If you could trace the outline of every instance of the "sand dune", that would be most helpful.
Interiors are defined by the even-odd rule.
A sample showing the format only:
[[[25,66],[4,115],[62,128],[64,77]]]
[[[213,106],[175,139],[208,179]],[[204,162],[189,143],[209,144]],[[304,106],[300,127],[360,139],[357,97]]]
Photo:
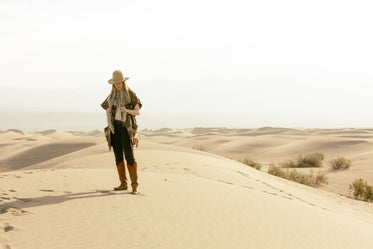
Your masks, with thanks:
[[[48,130],[41,131],[37,132],[35,132],[36,134],[45,135],[43,136],[48,135],[56,132],[58,131],[54,129],[50,129]]]
[[[256,129],[236,129],[214,128],[198,128],[182,130],[183,134],[179,136],[170,136],[166,134],[158,134],[150,132],[143,132],[142,136],[144,141],[155,141],[166,144],[199,149],[233,159],[238,160],[249,158],[258,161],[264,165],[263,170],[267,170],[269,164],[277,164],[280,162],[296,158],[299,155],[303,155],[316,152],[320,152],[325,155],[324,166],[320,169],[326,174],[330,181],[327,186],[322,186],[323,189],[348,196],[350,193],[348,189],[349,185],[354,179],[361,178],[373,183],[373,175],[370,170],[373,160],[372,148],[373,142],[373,133],[371,129],[315,129],[301,130],[282,128],[263,127]],[[348,172],[332,172],[329,168],[328,162],[333,158],[342,156],[353,161],[353,166]],[[171,134],[176,131],[171,130],[167,132]]]
[[[11,131],[7,131],[0,134],[0,139],[1,139],[0,141],[11,139],[19,138],[24,137],[24,134],[21,134],[17,132]]]
[[[344,152],[361,159],[357,165],[349,170],[330,173],[337,175],[334,179],[346,179],[373,170],[369,165],[373,158],[370,139],[338,137],[338,134],[329,135],[314,131],[297,131],[282,129],[272,130],[268,127],[258,130],[230,130],[209,129],[185,130],[142,131],[140,147],[134,151],[139,167],[140,195],[135,196],[126,191],[122,192],[110,191],[118,182],[113,152],[108,150],[103,137],[59,132],[53,132],[44,135],[26,133],[23,137],[34,136],[35,140],[14,140],[22,137],[6,136],[0,141],[6,152],[22,144],[28,147],[10,156],[0,155],[0,161],[9,163],[11,171],[0,173],[0,236],[0,244],[7,248],[175,248],[284,248],[288,249],[315,248],[371,248],[373,241],[371,232],[373,228],[373,204],[359,201],[318,189],[312,188],[269,175],[222,156],[209,153],[213,151],[228,151],[236,156],[244,156],[246,149],[268,161],[282,157],[281,152],[290,157],[297,151],[323,148],[330,154]],[[262,135],[241,137],[237,134],[259,132]],[[208,151],[192,149],[195,144],[202,144]],[[19,162],[28,157],[31,165]],[[58,136],[49,137],[54,133]]]
[[[7,159],[1,163],[2,169],[8,171],[21,169],[57,157],[77,151],[90,146],[95,145],[95,143],[49,143],[49,144],[38,146],[27,150],[17,154]]]
[[[50,133],[45,136],[56,139],[65,139],[70,137],[71,139],[73,136],[73,135],[66,132],[60,131],[57,131]]]

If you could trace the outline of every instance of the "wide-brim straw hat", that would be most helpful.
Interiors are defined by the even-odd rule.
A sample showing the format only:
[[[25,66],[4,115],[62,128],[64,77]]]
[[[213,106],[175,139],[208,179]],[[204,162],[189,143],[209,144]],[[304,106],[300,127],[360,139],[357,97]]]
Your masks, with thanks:
[[[114,84],[119,83],[125,81],[129,79],[129,77],[123,77],[123,75],[121,71],[119,70],[115,70],[112,75],[112,79],[108,80],[109,85],[110,84]]]

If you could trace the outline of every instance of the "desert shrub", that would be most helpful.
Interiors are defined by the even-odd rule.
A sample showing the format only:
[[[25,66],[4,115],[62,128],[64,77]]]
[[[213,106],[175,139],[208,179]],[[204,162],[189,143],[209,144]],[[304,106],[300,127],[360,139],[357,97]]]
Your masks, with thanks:
[[[355,199],[361,199],[363,197],[365,190],[365,184],[363,180],[364,179],[356,179],[350,184],[349,189],[350,190],[354,192],[352,193]]]
[[[349,189],[354,193],[352,193],[354,198],[359,200],[372,201],[373,201],[373,188],[372,186],[367,184],[367,182],[362,179],[356,179],[350,184]]]
[[[245,164],[258,170],[262,169],[261,168],[261,167],[260,163],[257,162],[251,159],[248,159],[246,158],[242,160],[241,163]]]
[[[310,186],[314,186],[315,184],[315,177],[312,173],[308,174],[303,173],[293,169],[289,173],[288,171],[287,177],[288,175],[287,179],[293,181],[306,185]]]
[[[315,182],[316,185],[324,184],[328,184],[328,179],[326,175],[324,175],[326,174],[320,171],[318,171],[316,175]]]
[[[321,153],[316,152],[318,153],[314,153],[304,156],[298,156],[297,160],[298,166],[299,167],[322,167],[322,162],[324,158],[324,155]]]
[[[286,168],[296,168],[315,167],[322,167],[322,162],[324,159],[324,155],[321,153],[317,153],[319,152],[315,153],[314,153],[303,156],[301,155],[298,156],[294,162],[294,160],[290,160],[280,163],[280,166]]]
[[[282,167],[273,166],[275,165],[270,165],[269,170],[268,168],[268,173],[272,175],[277,176],[283,178],[285,178],[286,173],[285,172],[285,171],[280,168]]]
[[[314,187],[315,186],[324,183],[328,184],[327,178],[324,173],[319,172],[315,175],[312,170],[311,170],[309,174],[303,173],[298,171],[294,169],[290,171],[289,170],[289,169],[284,170],[279,165],[279,167],[271,165],[268,170],[268,173],[273,175],[287,179],[293,181],[306,185]]]
[[[194,144],[193,149],[203,151],[207,151],[207,148],[200,144],[196,145],[195,146]]]
[[[352,164],[352,162],[343,157],[338,157],[329,161],[329,164],[331,168],[335,170],[342,169],[348,169]]]
[[[287,160],[289,161],[281,162],[280,162],[279,166],[283,168],[295,168],[297,167],[297,163],[293,160]]]
[[[371,185],[366,185],[366,189],[364,197],[365,197],[365,200],[373,201],[373,186]]]

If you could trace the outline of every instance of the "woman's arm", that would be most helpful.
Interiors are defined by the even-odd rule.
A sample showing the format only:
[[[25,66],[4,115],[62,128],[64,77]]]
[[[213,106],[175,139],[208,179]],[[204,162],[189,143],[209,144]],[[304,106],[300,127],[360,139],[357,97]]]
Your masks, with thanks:
[[[109,107],[108,99],[110,95],[104,100],[104,101],[101,105],[101,107],[105,110],[107,110]]]
[[[136,104],[133,110],[128,109],[124,107],[120,107],[121,112],[126,112],[134,116],[136,116],[140,115],[140,109],[139,104]]]

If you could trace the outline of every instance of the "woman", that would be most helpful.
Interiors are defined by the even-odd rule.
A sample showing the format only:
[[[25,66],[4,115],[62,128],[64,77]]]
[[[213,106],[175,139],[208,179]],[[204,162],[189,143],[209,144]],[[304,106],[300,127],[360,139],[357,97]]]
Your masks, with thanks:
[[[111,145],[113,148],[118,173],[121,184],[113,190],[119,191],[128,189],[125,166],[123,155],[123,151],[127,164],[127,166],[131,181],[132,191],[133,194],[138,194],[137,169],[137,163],[134,157],[133,150],[133,146],[136,145],[138,141],[136,136],[137,128],[135,116],[140,115],[140,109],[142,105],[136,95],[128,86],[126,82],[129,78],[128,77],[124,78],[122,73],[119,69],[113,72],[113,77],[107,82],[113,85],[111,92],[109,95],[101,105],[106,110],[108,125],[110,131]]]

